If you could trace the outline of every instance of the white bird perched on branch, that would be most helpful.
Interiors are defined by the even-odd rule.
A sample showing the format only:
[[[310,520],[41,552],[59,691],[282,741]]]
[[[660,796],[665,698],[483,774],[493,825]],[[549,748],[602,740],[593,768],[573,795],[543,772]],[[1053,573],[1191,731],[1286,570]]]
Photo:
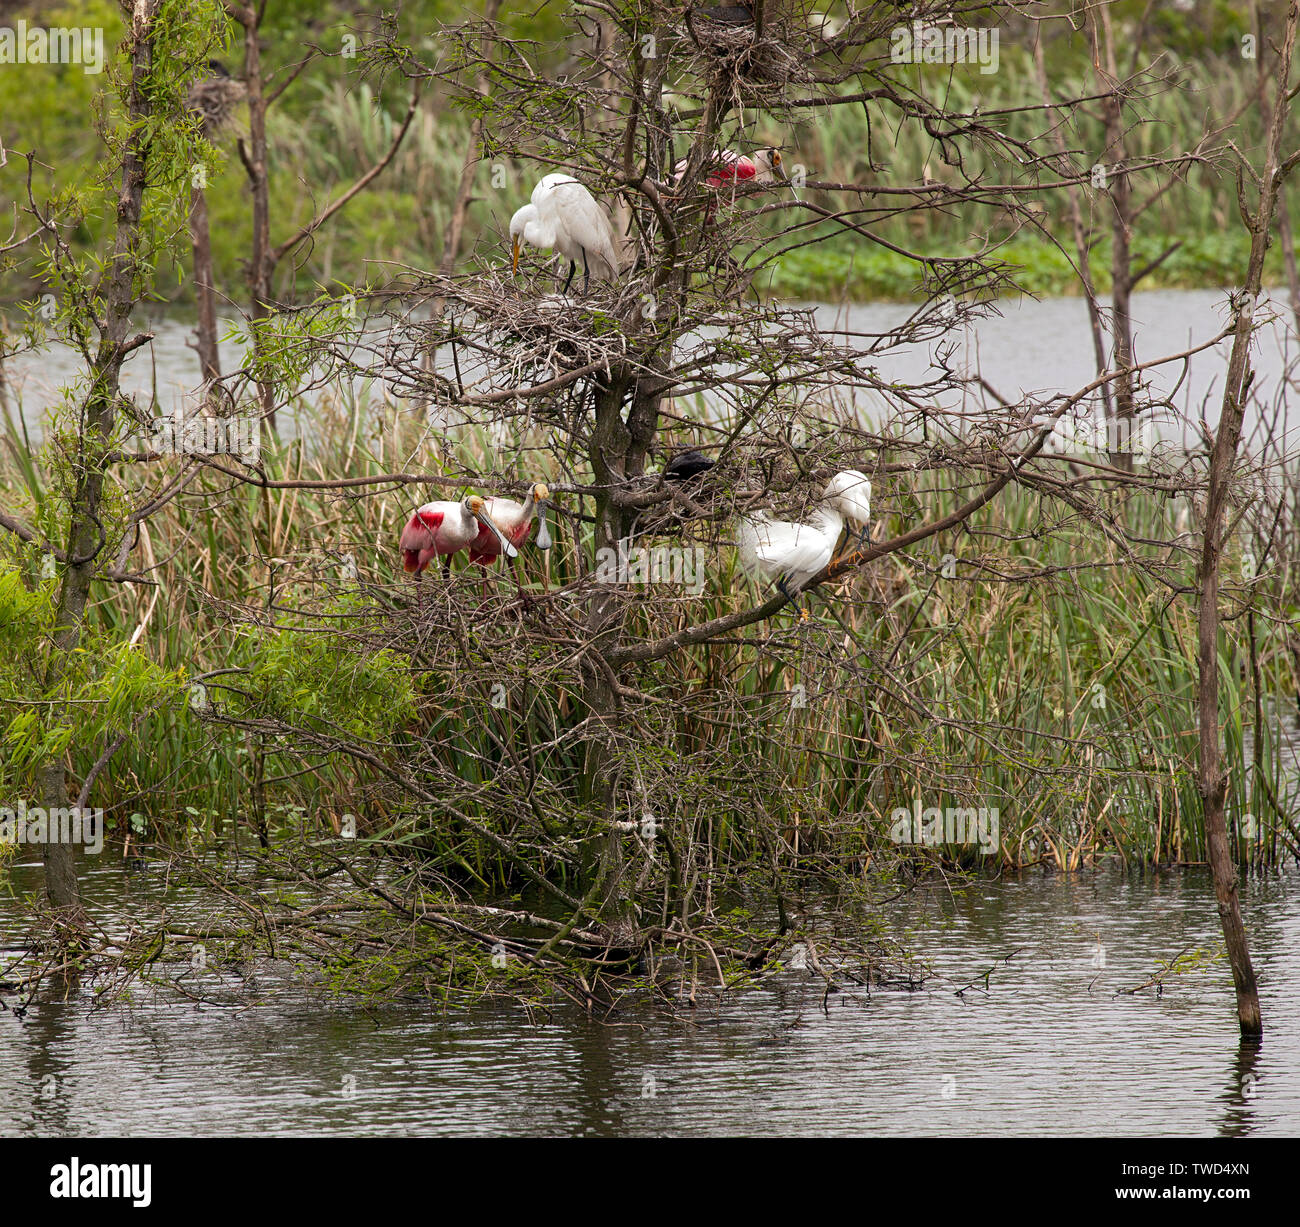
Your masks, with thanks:
[[[770,520],[765,512],[741,518],[737,538],[740,561],[746,570],[770,581],[789,599],[794,600],[804,585],[830,563],[847,519],[864,532],[870,520],[871,483],[865,475],[854,469],[835,474],[824,489],[821,503],[806,523]]]
[[[606,212],[585,187],[569,174],[553,173],[544,177],[534,188],[530,203],[523,206],[513,215],[509,228],[512,241],[512,271],[517,272],[521,243],[545,250],[554,248],[571,263],[562,293],[567,291],[580,261],[584,271],[583,293],[587,294],[591,274],[606,280],[616,280],[621,269],[613,226]]]

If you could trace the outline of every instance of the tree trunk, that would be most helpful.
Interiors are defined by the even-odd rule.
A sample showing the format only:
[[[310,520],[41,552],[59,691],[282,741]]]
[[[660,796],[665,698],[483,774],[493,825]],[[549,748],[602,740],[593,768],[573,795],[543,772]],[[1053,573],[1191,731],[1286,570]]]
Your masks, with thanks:
[[[204,190],[196,186],[191,189],[191,204],[190,223],[193,258],[193,276],[198,313],[197,330],[197,350],[206,400],[211,403],[215,395],[214,389],[221,376],[220,368],[213,271],[207,206]]]
[[[1205,827],[1219,913],[1235,985],[1239,1023],[1243,1037],[1257,1038],[1263,1030],[1255,977],[1240,908],[1238,875],[1230,854],[1224,805],[1228,780],[1221,761],[1218,698],[1219,581],[1223,523],[1243,423],[1245,398],[1252,378],[1248,366],[1254,310],[1262,284],[1265,259],[1281,181],[1280,154],[1282,131],[1287,109],[1287,85],[1300,5],[1291,0],[1276,81],[1276,97],[1270,126],[1257,212],[1245,219],[1251,234],[1251,249],[1243,296],[1240,301],[1220,416],[1210,461],[1204,531],[1199,569],[1198,660],[1199,790],[1203,800]]]
[[[141,211],[146,182],[147,128],[152,102],[144,95],[144,83],[152,61],[152,28],[159,0],[136,0],[131,39],[131,81],[126,102],[130,133],[123,155],[113,252],[97,287],[104,301],[103,319],[97,351],[91,367],[90,392],[84,408],[82,431],[77,443],[65,569],[57,605],[55,631],[44,680],[46,694],[55,693],[64,675],[71,655],[76,650],[97,561],[106,544],[100,522],[104,477],[114,436],[122,362],[134,346],[128,339],[139,261]],[[47,895],[52,905],[70,922],[80,918],[80,899],[72,845],[52,841],[44,846]],[[46,808],[67,808],[68,794],[62,761],[51,761],[40,768],[41,797]]]
[[[483,118],[479,114],[472,121],[468,138],[465,159],[447,231],[445,236],[439,271],[444,278],[452,274],[459,251],[465,220],[473,189],[483,128]],[[492,44],[492,36],[488,28],[496,20],[502,0],[485,0],[483,15],[485,26],[480,53],[485,65],[477,80],[478,93],[487,98],[492,84],[486,67]],[[441,315],[444,302],[440,297],[435,304],[435,315]]]
[[[1102,5],[1099,21],[1088,15],[1096,77],[1100,87],[1109,91],[1102,101],[1106,146],[1104,161],[1110,205],[1112,291],[1111,324],[1114,369],[1126,372],[1133,364],[1131,301],[1133,282],[1131,259],[1132,215],[1131,186],[1124,167],[1125,157],[1123,102],[1117,88],[1119,84],[1113,36],[1107,7]],[[1132,435],[1134,407],[1133,376],[1126,373],[1115,382],[1114,402],[1106,401],[1107,409],[1112,412],[1107,422],[1109,455],[1112,465],[1127,471],[1133,470]],[[1106,63],[1104,74],[1101,67],[1103,55]]]
[[[252,200],[252,248],[247,268],[247,279],[250,297],[250,318],[255,359],[261,359],[263,346],[259,338],[259,326],[271,316],[271,279],[273,271],[270,236],[269,179],[266,128],[267,101],[264,93],[260,62],[258,10],[251,7],[236,14],[244,28],[245,59],[243,77],[248,104],[249,138],[247,144],[240,142],[240,153],[249,181]],[[274,434],[276,429],[274,384],[259,378],[257,385],[260,412],[268,429]]]
[[[581,856],[586,891],[595,899],[597,915],[615,945],[630,947],[636,946],[636,922],[624,871],[623,832],[618,826],[617,794],[619,771],[611,751],[619,716],[620,701],[614,681],[597,660],[588,662],[584,701],[593,724],[585,743],[584,791],[596,810],[600,830],[584,842]],[[627,382],[617,378],[597,387],[595,399],[595,428],[590,446],[597,496],[593,545],[599,559],[601,550],[618,550],[628,530],[627,517],[611,495],[624,483],[631,436],[620,414]],[[595,653],[601,653],[620,633],[623,616],[621,599],[616,594],[599,592],[593,597],[588,614],[588,639]],[[640,820],[641,814],[629,814],[625,817]]]

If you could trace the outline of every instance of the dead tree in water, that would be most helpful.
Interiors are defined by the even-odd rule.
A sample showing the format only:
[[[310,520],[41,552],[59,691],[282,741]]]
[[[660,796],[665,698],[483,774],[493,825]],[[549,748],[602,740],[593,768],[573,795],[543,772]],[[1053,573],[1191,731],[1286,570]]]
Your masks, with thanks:
[[[1220,413],[1211,453],[1199,569],[1198,669],[1199,782],[1219,913],[1235,985],[1240,1029],[1244,1037],[1259,1037],[1263,1029],[1256,982],[1240,907],[1238,872],[1231,856],[1224,808],[1228,779],[1221,761],[1219,699],[1219,596],[1225,510],[1231,494],[1248,390],[1253,380],[1249,352],[1279,189],[1300,159],[1300,153],[1282,158],[1283,130],[1290,100],[1289,80],[1300,6],[1293,0],[1288,7],[1285,31],[1278,48],[1272,113],[1262,171],[1242,166],[1238,176],[1241,218],[1251,237],[1250,255],[1242,292],[1236,304],[1236,322]],[[1243,182],[1248,173],[1259,192],[1254,210],[1247,204]]]

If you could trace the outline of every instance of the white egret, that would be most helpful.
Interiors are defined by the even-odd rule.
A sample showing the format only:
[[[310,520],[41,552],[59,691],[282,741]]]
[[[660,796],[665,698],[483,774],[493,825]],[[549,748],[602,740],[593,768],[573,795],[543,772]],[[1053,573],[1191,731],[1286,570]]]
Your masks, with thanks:
[[[805,523],[772,520],[763,512],[741,518],[737,538],[740,561],[746,570],[770,581],[789,599],[794,600],[804,585],[830,563],[847,519],[865,529],[870,517],[871,485],[865,475],[855,470],[848,470],[835,475],[824,489],[821,503]]]
[[[512,241],[512,271],[517,271],[521,243],[544,250],[555,249],[571,263],[562,292],[566,293],[580,261],[584,270],[583,293],[587,294],[591,273],[605,280],[616,280],[620,265],[613,225],[605,211],[586,188],[569,174],[553,173],[544,177],[535,187],[529,204],[522,206],[512,217],[509,228]]]

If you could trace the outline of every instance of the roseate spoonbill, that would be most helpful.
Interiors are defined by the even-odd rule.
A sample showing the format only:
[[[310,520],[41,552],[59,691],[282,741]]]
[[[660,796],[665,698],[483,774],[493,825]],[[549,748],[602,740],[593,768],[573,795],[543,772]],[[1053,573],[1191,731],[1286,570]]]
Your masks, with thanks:
[[[475,545],[481,530],[499,539],[500,549],[509,558],[518,554],[514,544],[506,539],[494,522],[483,498],[473,495],[459,501],[439,501],[426,504],[415,510],[401,533],[399,545],[403,553],[404,571],[416,574],[417,585],[423,572],[436,557],[443,556],[444,571],[450,572],[450,555]],[[422,602],[422,589],[417,586],[417,602]]]
[[[759,184],[770,184],[785,178],[781,151],[773,147],[766,147],[755,151],[752,155],[739,155],[729,149],[715,153],[710,161],[706,183],[711,187],[717,188],[729,183],[752,181]],[[688,160],[683,158],[674,167],[672,183],[676,185],[686,171]]]
[[[824,489],[821,503],[806,523],[772,520],[763,512],[741,518],[737,538],[740,561],[745,569],[773,582],[788,599],[795,600],[803,585],[831,562],[847,518],[865,529],[870,516],[870,481],[857,470],[847,470],[834,476]]]
[[[605,280],[617,280],[620,266],[614,229],[608,215],[587,189],[569,174],[553,173],[544,177],[533,190],[530,203],[515,211],[509,226],[512,243],[512,271],[517,272],[521,244],[526,244],[544,250],[554,248],[569,261],[569,272],[562,291],[566,293],[580,261],[584,270],[583,293],[588,293],[591,273]]]
[[[552,544],[546,514],[550,501],[549,489],[544,483],[535,483],[530,488],[524,504],[508,498],[492,497],[485,500],[486,512],[496,531],[483,527],[470,547],[470,561],[485,566],[493,565],[507,543],[512,547],[507,556],[514,557],[518,548],[528,539],[533,518],[539,518],[537,542],[538,549],[549,550]]]

